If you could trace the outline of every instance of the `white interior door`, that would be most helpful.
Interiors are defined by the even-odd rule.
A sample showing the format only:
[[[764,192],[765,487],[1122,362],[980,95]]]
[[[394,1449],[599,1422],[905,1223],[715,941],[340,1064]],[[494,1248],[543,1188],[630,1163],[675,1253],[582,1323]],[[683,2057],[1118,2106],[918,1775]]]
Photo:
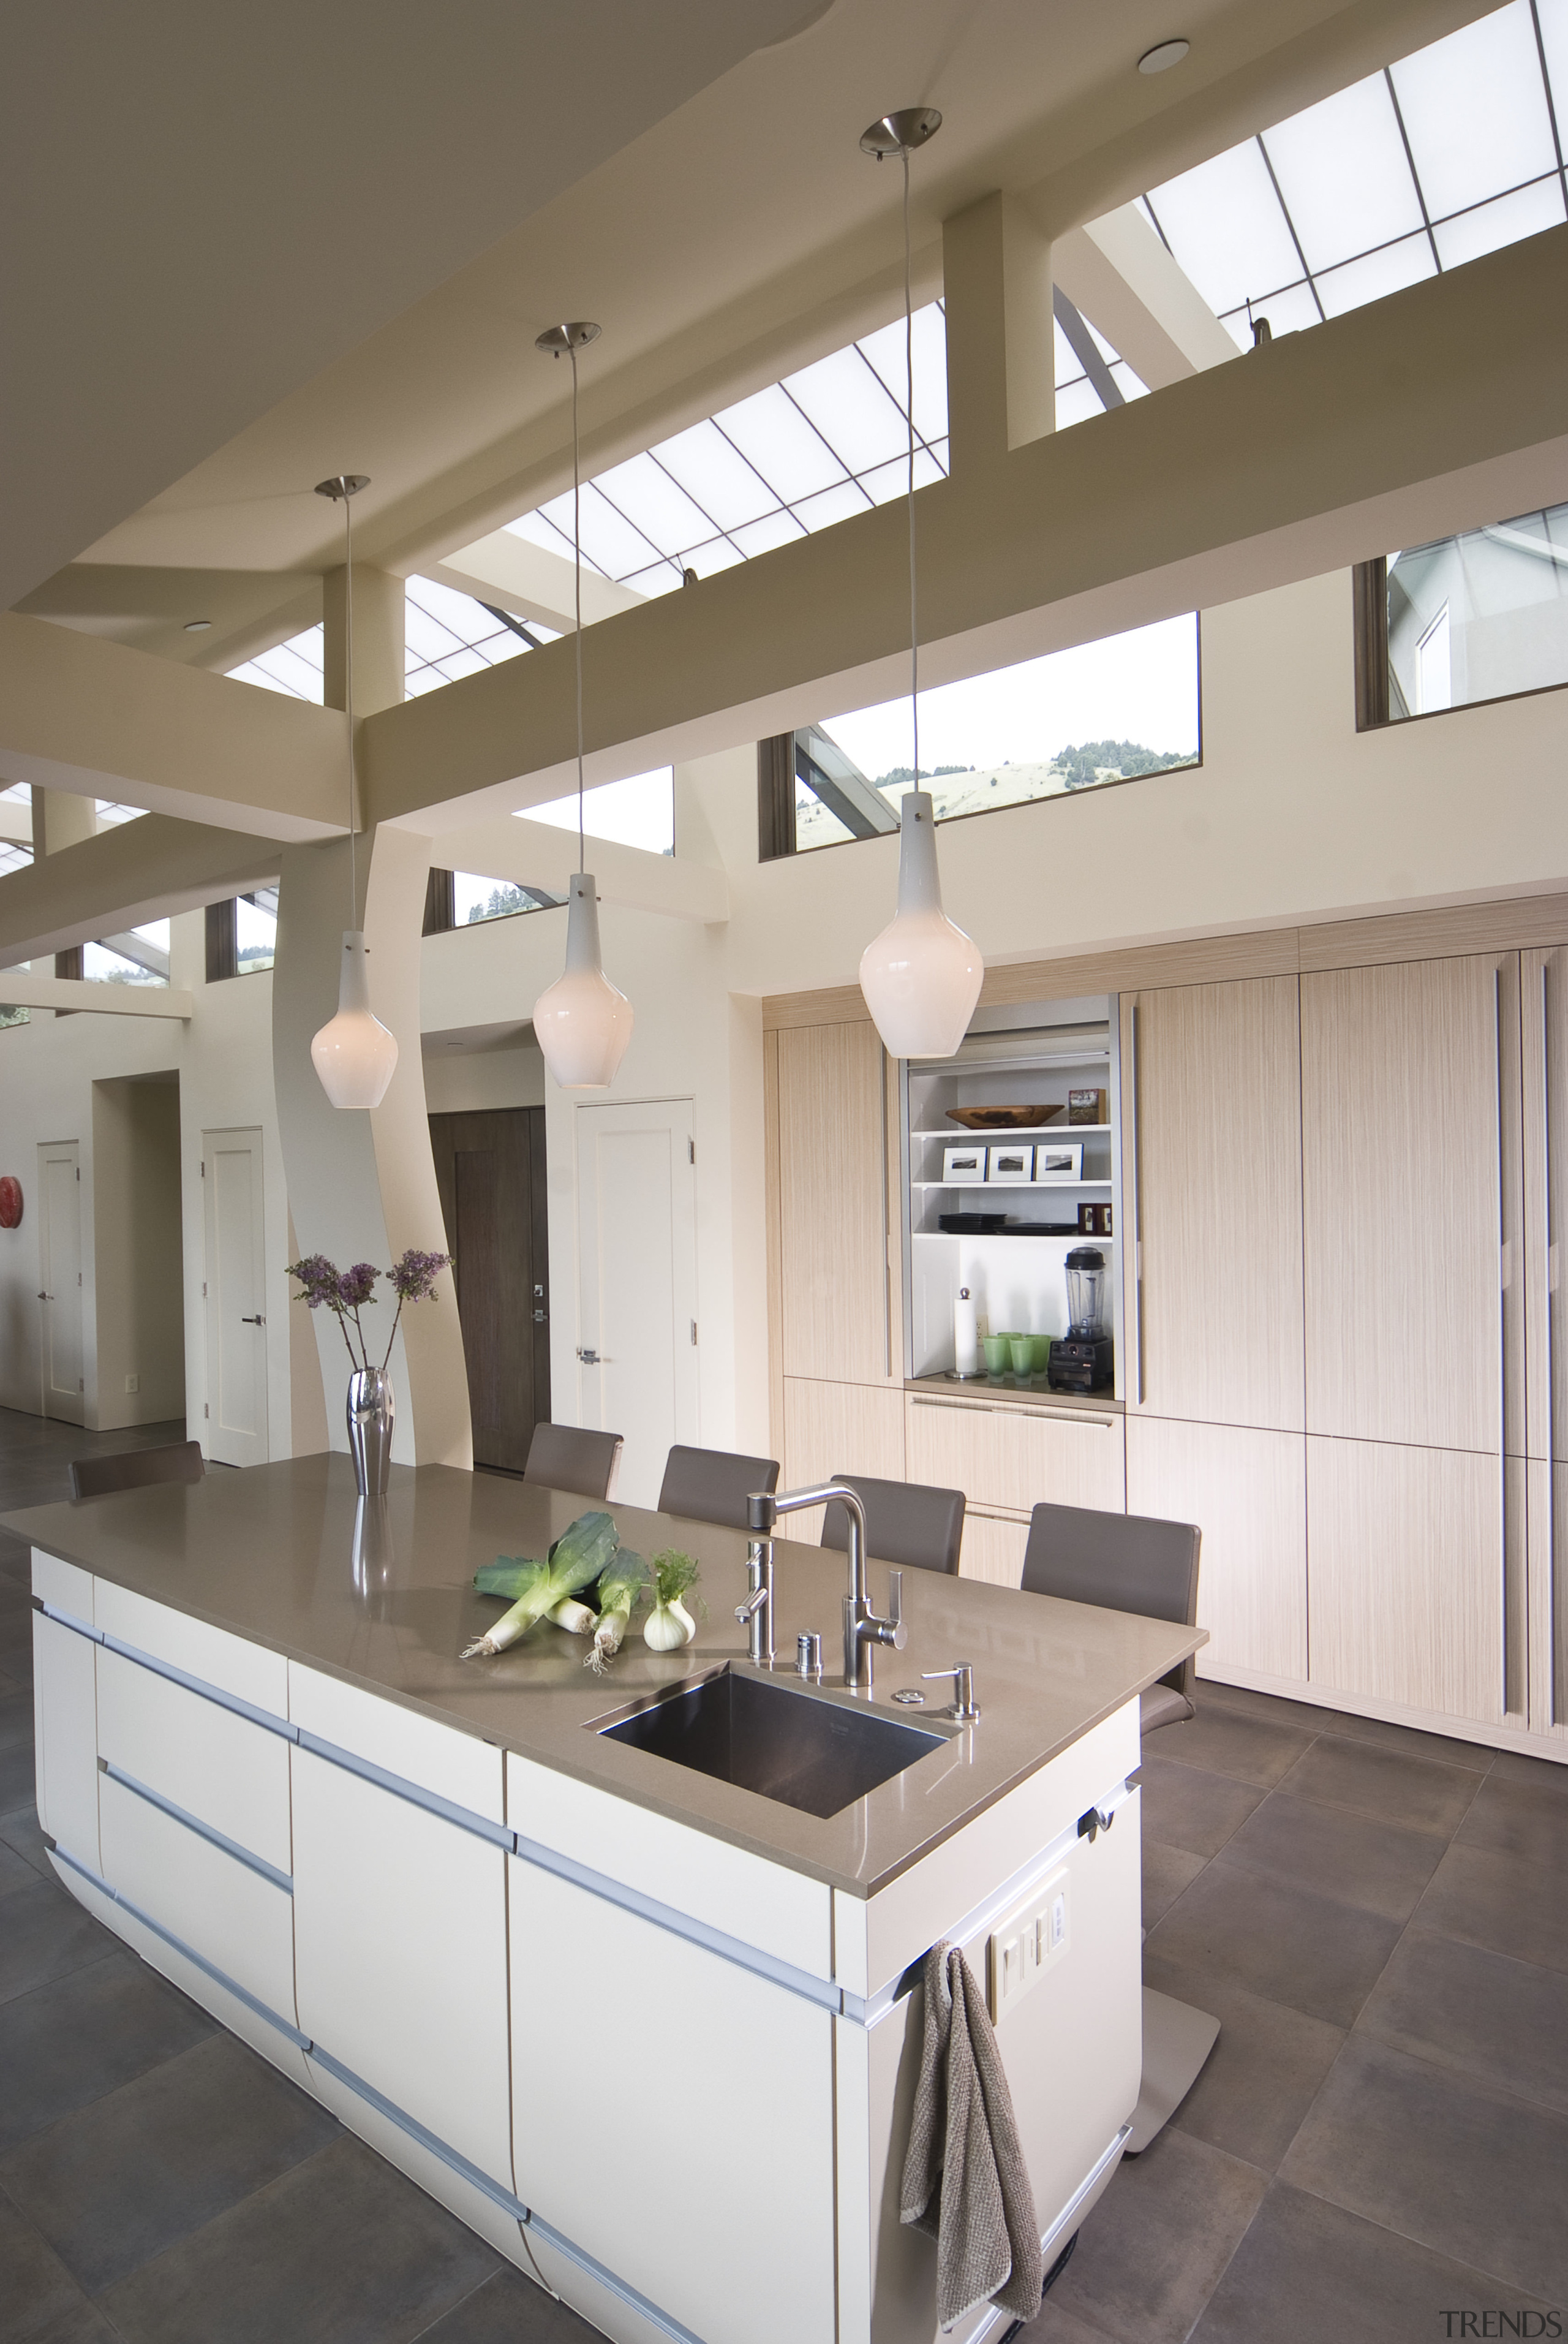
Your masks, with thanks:
[[[79,1146],[74,1141],[42,1145],[38,1148],[38,1194],[40,1197],[40,1292],[43,1413],[47,1417],[81,1424],[84,1419],[83,1311]]]
[[[578,1107],[579,1314],[578,1405],[581,1424],[620,1432],[625,1441],[617,1494],[629,1503],[652,1506],[657,1500],[669,1446],[699,1440],[694,1164],[689,1099]]]
[[[253,1128],[204,1133],[202,1143],[206,1241],[206,1414],[203,1428],[206,1455],[216,1461],[239,1466],[267,1461],[268,1447],[262,1134]]]

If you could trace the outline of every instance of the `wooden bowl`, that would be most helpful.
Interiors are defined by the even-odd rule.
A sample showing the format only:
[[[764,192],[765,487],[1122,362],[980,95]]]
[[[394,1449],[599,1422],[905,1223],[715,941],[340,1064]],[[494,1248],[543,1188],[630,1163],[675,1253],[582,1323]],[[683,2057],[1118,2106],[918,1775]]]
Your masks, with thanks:
[[[998,1106],[947,1110],[948,1118],[966,1128],[976,1131],[1038,1128],[1063,1112],[1060,1105],[1033,1105]]]

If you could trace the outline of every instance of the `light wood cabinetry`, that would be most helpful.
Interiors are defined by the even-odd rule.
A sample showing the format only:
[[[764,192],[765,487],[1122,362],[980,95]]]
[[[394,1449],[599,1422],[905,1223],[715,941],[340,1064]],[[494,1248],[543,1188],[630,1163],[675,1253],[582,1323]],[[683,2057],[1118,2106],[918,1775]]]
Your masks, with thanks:
[[[970,1401],[910,1394],[908,1399],[908,1477],[914,1481],[962,1489],[970,1501],[985,1510],[1027,1517],[1034,1504],[1047,1500],[1104,1510],[1125,1510],[1125,1473],[1121,1416],[1111,1409],[1055,1410],[983,1400]]]
[[[893,1317],[893,1286],[889,1259],[889,1162],[886,1061],[875,1029],[869,1022],[787,1030],[777,1036],[781,1352],[783,1374],[854,1384],[889,1381],[902,1353]]]
[[[1309,1436],[1306,1446],[1310,1569],[1310,1676],[1314,1685],[1427,1713],[1494,1723],[1503,1722],[1503,1460],[1495,1455]]]
[[[1121,999],[1124,1200],[1139,1251],[1126,1307],[1129,1370],[1122,1379],[1129,1407],[1176,1418],[1298,1431],[1303,1427],[1301,1121],[1297,980],[1281,976],[1140,992]]]
[[[1029,1532],[1028,1517],[990,1513],[969,1505],[965,1513],[960,1564],[960,1575],[1013,1588],[1020,1586]]]
[[[1305,1680],[1308,1656],[1305,1445],[1303,1435],[1250,1428],[1177,1422],[1145,1415],[1130,1417],[1127,1427],[1127,1511],[1196,1522],[1202,1530],[1197,1619],[1211,1639],[1196,1658],[1199,1672],[1224,1677],[1233,1672]]]
[[[784,1415],[780,1488],[799,1488],[825,1480],[836,1472],[862,1473],[870,1478],[901,1480],[906,1478],[904,1405],[901,1390],[890,1386],[859,1386],[787,1377],[784,1380]],[[819,1537],[821,1515],[815,1510],[789,1517],[789,1536],[809,1542]]]
[[[1523,1454],[1523,1318],[1511,1271],[1522,1235],[1518,955],[1503,955],[1341,970],[1302,978],[1303,1163],[1306,1288],[1307,1424],[1312,1433],[1499,1455],[1504,1446],[1504,1392],[1509,1450]]]

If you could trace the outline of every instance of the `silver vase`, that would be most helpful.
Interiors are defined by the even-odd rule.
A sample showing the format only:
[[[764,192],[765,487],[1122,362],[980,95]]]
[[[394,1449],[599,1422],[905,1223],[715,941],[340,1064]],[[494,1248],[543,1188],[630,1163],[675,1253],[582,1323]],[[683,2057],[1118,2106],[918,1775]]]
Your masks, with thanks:
[[[372,1368],[353,1372],[347,1391],[347,1416],[349,1449],[354,1463],[359,1497],[384,1497],[388,1486],[395,1403],[392,1385],[383,1370]]]

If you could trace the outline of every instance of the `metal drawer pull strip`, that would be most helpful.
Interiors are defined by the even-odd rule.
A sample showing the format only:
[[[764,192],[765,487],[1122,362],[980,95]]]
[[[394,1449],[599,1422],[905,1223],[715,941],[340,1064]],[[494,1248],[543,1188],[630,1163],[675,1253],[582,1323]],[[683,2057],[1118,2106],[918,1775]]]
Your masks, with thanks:
[[[120,1907],[414,2141],[522,2226],[528,2228],[677,2344],[703,2344],[703,2339],[665,2312],[516,2198],[501,2185],[365,2081],[307,2036],[56,1843],[55,1855],[103,1895]]]
[[[98,1761],[99,1770],[108,1778],[286,1894],[293,1895],[292,1877],[258,1856],[161,1793],[131,1776],[101,1756]]]

